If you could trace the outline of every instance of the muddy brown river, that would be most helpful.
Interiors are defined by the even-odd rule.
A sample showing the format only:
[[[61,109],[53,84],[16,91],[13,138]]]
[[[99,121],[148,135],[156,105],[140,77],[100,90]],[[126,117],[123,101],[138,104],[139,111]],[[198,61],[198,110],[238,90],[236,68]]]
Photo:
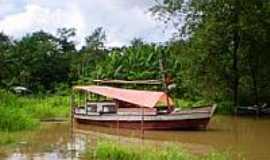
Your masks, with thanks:
[[[97,139],[105,137],[109,139],[128,140],[134,143],[142,143],[142,141],[149,141],[153,145],[165,143],[173,143],[181,146],[194,154],[204,154],[212,150],[227,151],[233,154],[234,159],[240,159],[237,157],[243,157],[249,160],[270,160],[270,118],[230,117],[232,116],[215,116],[211,121],[209,125],[208,130],[204,131],[145,131],[143,135],[141,131],[131,130],[119,130],[111,128],[107,128],[92,126],[75,126],[73,132],[71,132],[69,123],[43,123],[40,129],[30,132],[22,133],[24,134],[22,140],[14,144],[6,146],[0,146],[0,159],[9,160],[38,160],[42,159],[57,160],[81,159],[81,154],[86,150],[87,146],[94,146]],[[139,139],[143,136],[144,140]]]

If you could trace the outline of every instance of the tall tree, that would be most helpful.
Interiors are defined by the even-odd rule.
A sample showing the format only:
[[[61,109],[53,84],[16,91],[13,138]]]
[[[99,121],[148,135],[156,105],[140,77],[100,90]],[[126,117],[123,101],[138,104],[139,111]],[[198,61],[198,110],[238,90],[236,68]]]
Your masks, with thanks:
[[[89,35],[85,37],[85,40],[86,44],[80,49],[79,54],[75,56],[72,65],[72,71],[73,77],[77,77],[72,79],[74,79],[80,80],[77,82],[80,83],[88,82],[90,77],[89,75],[95,70],[95,67],[98,60],[103,57],[103,56],[106,51],[104,44],[105,39],[106,41],[106,36],[105,32],[102,27],[98,27]],[[91,79],[93,79],[92,76]]]
[[[90,35],[85,38],[86,44],[85,48],[86,47],[88,49],[95,50],[104,49],[104,41],[106,40],[106,36],[105,32],[102,27],[99,27],[95,29],[91,34],[92,35]]]
[[[194,64],[196,72],[201,76],[206,84],[213,83],[215,87],[221,86],[220,92],[225,91],[229,91],[226,95],[233,95],[234,106],[238,105],[239,86],[243,92],[243,88],[251,85],[244,79],[252,75],[247,75],[243,71],[246,67],[245,60],[248,56],[251,57],[255,56],[257,51],[262,52],[258,47],[250,45],[249,41],[258,42],[259,46],[263,46],[266,51],[270,48],[265,45],[270,42],[265,38],[269,32],[269,13],[269,1],[253,0],[248,1],[242,0],[206,0],[202,1],[192,0],[187,1],[181,0],[163,0],[161,1],[156,1],[156,5],[150,9],[154,14],[167,23],[171,22],[179,31],[179,37],[189,41],[191,46],[189,52],[195,55]],[[264,52],[258,56],[264,56],[268,53]],[[259,74],[255,74],[258,76],[253,75],[257,80]],[[247,48],[254,48],[252,49],[247,50]],[[255,82],[253,86],[257,85]],[[253,37],[256,37],[256,41]],[[259,38],[261,41],[257,41]],[[221,84],[227,84],[225,86]],[[263,34],[260,33],[262,30]]]
[[[10,56],[9,53],[12,47],[12,42],[9,36],[2,32],[0,32],[0,69],[0,86],[4,86],[9,82],[5,81],[5,79],[10,76],[9,71],[10,73],[8,65],[9,63],[9,59],[8,57]]]
[[[61,47],[64,53],[65,52],[70,52],[75,51],[75,44],[73,40],[72,39],[76,34],[76,29],[74,28],[61,28],[57,29],[57,34]]]
[[[16,82],[15,80],[14,85],[22,85],[34,90],[43,89],[53,89],[57,83],[62,82],[68,82],[69,66],[69,58],[65,53],[64,55],[59,47],[59,40],[52,35],[43,31],[39,31],[25,36],[20,40],[16,42],[14,48],[12,52],[13,56],[12,60],[15,61],[13,69],[13,77],[16,77]]]
[[[132,39],[130,43],[132,47],[133,46],[143,46],[144,45],[144,41],[140,38],[135,38],[133,39]]]

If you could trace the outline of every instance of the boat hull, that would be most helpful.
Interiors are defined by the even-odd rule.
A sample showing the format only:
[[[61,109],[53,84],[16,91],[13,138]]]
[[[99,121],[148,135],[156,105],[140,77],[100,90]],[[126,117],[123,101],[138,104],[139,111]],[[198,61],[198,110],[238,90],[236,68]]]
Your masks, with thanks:
[[[165,115],[119,115],[115,114],[107,115],[98,115],[74,114],[74,119],[76,123],[81,124],[97,125],[100,126],[115,128],[119,127],[120,128],[134,129],[155,130],[191,130],[206,129],[209,122],[213,114],[216,107],[214,106],[208,106],[206,107],[202,107],[194,109],[186,110],[173,113]]]
[[[83,124],[96,125],[106,127],[115,128],[119,127],[120,128],[132,129],[136,129],[153,130],[199,130],[206,129],[210,119],[209,118],[193,119],[174,120],[162,121],[142,121],[144,122],[138,121],[99,121],[83,119],[79,118],[75,118],[76,122],[76,123]]]

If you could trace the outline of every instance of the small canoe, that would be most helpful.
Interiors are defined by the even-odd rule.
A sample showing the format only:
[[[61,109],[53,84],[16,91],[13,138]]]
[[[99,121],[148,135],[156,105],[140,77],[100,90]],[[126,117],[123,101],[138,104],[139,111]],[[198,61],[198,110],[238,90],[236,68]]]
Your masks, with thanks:
[[[245,106],[238,106],[237,109],[237,114],[240,115],[254,115],[263,116],[270,115],[270,108],[266,103],[262,105]]]

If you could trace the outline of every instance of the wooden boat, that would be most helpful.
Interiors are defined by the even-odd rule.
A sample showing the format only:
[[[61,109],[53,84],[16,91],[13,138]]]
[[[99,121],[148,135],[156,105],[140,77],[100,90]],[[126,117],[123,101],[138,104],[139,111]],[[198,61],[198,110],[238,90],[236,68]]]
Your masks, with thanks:
[[[87,93],[77,98],[73,96],[72,101],[72,116],[75,121],[80,124],[87,124],[111,127],[127,128],[132,129],[155,130],[168,130],[191,129],[206,129],[209,121],[215,111],[216,105],[212,105],[194,108],[187,110],[182,110],[176,109],[170,97],[164,92],[137,90],[125,89],[103,86],[75,86],[72,90],[82,93]],[[101,100],[93,100],[93,97],[98,98],[96,97],[108,98]]]

